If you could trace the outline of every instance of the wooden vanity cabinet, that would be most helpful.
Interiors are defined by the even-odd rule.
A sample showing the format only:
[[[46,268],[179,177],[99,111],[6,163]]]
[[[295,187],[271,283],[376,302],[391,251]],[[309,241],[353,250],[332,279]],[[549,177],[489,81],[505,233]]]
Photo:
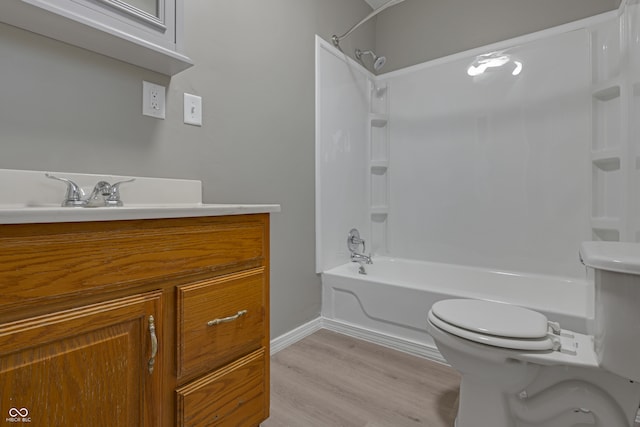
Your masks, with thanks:
[[[254,214],[196,218],[71,223],[0,225],[0,421],[13,415],[40,426],[78,425],[115,426],[256,426],[269,416],[269,214]]]

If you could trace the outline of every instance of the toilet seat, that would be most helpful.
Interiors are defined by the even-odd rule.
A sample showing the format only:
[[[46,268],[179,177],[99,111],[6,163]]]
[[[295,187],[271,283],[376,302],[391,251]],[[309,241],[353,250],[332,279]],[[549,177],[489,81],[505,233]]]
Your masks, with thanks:
[[[517,306],[487,301],[458,299],[440,301],[434,304],[429,312],[428,319],[435,326],[442,330],[459,337],[483,344],[502,348],[529,351],[548,351],[558,347],[558,342],[548,331],[548,325],[546,317],[540,313]]]

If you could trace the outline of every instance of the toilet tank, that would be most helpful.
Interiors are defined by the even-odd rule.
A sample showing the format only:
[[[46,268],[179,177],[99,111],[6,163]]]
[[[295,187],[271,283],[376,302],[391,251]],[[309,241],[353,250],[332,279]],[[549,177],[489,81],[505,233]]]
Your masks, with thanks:
[[[621,242],[586,242],[581,245],[580,253],[581,259],[586,266],[594,270],[595,300],[595,317],[594,346],[601,368],[634,381],[640,381],[640,244]]]

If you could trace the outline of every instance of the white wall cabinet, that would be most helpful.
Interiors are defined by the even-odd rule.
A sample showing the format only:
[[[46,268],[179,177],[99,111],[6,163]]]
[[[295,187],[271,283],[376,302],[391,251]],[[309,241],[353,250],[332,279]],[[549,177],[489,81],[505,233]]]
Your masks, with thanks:
[[[183,27],[183,0],[1,0],[0,5],[0,21],[15,26],[145,68],[168,75],[173,75],[193,65],[192,61],[183,53],[182,39]]]

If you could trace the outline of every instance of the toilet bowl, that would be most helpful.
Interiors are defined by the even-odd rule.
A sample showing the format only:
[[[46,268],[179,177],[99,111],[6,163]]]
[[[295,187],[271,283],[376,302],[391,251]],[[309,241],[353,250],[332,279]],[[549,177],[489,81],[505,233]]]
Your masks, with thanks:
[[[574,426],[633,427],[640,400],[640,274],[640,245],[614,242],[584,242],[580,251],[584,264],[594,270],[596,333],[589,335],[563,330],[560,325],[550,322],[543,314],[521,307],[489,301],[462,299],[438,301],[428,313],[427,330],[433,338],[440,352],[450,365],[462,374],[456,427],[569,427]]]

